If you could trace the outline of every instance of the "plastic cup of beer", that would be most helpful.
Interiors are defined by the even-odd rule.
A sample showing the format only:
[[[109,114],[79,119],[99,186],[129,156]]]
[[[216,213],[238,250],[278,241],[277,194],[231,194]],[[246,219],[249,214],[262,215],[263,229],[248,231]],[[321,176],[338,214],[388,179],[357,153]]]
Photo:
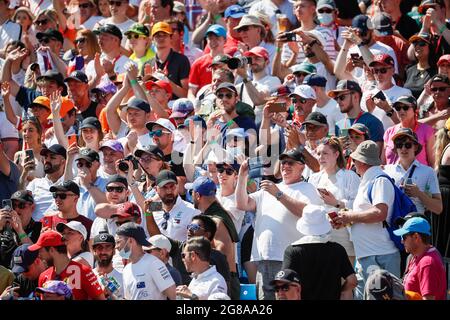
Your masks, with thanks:
[[[287,32],[289,28],[289,21],[287,17],[287,15],[283,14],[277,14],[277,18],[278,28],[280,33],[283,32]]]

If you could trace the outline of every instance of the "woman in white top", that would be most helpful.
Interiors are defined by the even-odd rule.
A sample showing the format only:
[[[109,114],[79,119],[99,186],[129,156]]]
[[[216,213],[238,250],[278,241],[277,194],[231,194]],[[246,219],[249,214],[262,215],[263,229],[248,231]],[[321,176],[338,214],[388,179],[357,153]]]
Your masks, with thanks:
[[[62,234],[63,241],[67,248],[68,257],[72,260],[87,266],[93,268],[94,263],[94,259],[93,255],[89,250],[89,246],[87,238],[87,231],[85,227],[81,222],[72,220],[68,223],[59,223],[56,227],[57,231]]]
[[[357,193],[360,180],[356,173],[350,170],[345,170],[345,160],[343,154],[342,148],[337,138],[333,137],[324,140],[317,148],[317,154],[321,170],[311,175],[308,181],[317,188],[322,198],[326,205],[327,212],[337,212],[342,209],[347,208],[352,208],[354,199]],[[355,256],[353,244],[351,241],[348,228],[332,229],[332,240],[340,244],[345,248],[351,262],[353,264]]]

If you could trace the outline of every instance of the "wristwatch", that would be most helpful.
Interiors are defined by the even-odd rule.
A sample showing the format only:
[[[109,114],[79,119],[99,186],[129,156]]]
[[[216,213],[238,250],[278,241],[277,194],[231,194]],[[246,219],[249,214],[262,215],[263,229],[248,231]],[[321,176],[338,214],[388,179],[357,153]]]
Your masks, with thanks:
[[[275,194],[275,197],[279,202],[281,198],[284,194],[282,191],[279,191]]]
[[[386,115],[389,117],[392,117],[394,113],[394,109],[389,109],[391,110],[386,111]]]

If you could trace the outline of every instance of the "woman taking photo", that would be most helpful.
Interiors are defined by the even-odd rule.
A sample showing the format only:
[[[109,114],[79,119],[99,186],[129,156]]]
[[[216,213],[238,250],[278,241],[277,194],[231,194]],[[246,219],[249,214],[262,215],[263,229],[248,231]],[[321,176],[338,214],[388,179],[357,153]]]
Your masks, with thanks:
[[[64,223],[60,223],[56,226],[56,230],[63,235],[63,241],[67,248],[68,257],[72,260],[93,268],[94,262],[94,258],[92,254],[89,250],[88,238],[88,234],[86,228],[81,222],[73,220],[65,224]]]
[[[418,122],[418,111],[416,99],[411,96],[401,96],[394,102],[393,107],[400,121],[400,123],[389,128],[385,131],[384,138],[384,147],[382,155],[382,158],[386,164],[395,164],[399,158],[399,156],[395,149],[392,137],[403,128],[409,128],[417,135],[418,141],[423,147],[417,156],[417,160],[421,163],[427,166],[433,166],[435,161],[434,146],[435,141],[434,130],[431,126]]]
[[[95,58],[96,53],[100,53],[100,49],[96,35],[90,30],[84,29],[78,31],[76,36],[75,43],[78,54],[72,59],[75,59],[75,62],[82,57],[83,65],[82,69],[75,69],[85,72],[85,68],[89,62]],[[68,73],[70,75],[70,63]]]
[[[342,209],[347,208],[352,208],[354,199],[357,193],[360,180],[356,173],[350,170],[345,170],[345,160],[343,155],[342,148],[337,138],[333,137],[327,139],[317,147],[317,153],[320,166],[320,171],[311,175],[308,181],[317,188],[326,206],[327,212],[337,212]],[[350,235],[348,229],[344,227],[337,229],[333,229],[331,236],[334,241],[340,244],[344,247],[351,262],[353,264],[355,259],[355,255],[353,245],[350,239]]]

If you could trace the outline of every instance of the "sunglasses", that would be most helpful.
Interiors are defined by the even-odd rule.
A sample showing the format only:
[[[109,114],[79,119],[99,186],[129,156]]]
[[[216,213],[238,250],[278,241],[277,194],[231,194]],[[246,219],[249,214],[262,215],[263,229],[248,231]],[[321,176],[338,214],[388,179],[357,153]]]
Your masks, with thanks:
[[[307,101],[307,99],[300,97],[298,98],[291,98],[291,102],[294,104],[298,103],[298,102],[302,104],[306,103]]]
[[[43,20],[39,20],[35,21],[35,24],[38,26],[44,25],[48,23],[50,21],[47,19],[41,19]]]
[[[197,224],[191,223],[193,224],[189,224],[187,227],[187,230],[191,232],[196,232],[201,229],[205,229],[204,228]]]
[[[413,143],[411,142],[407,142],[405,143],[396,143],[395,146],[396,149],[402,149],[404,147],[407,149],[411,149],[413,145]]]
[[[48,44],[50,41],[50,39],[48,38],[41,38],[39,41],[39,43]]]
[[[87,39],[84,37],[80,38],[79,38],[74,41],[75,44],[78,44],[85,43]]]
[[[235,172],[235,170],[231,168],[227,168],[221,167],[217,169],[217,170],[219,174],[223,174],[224,172],[228,175],[233,175]]]
[[[412,45],[417,46],[424,47],[428,44],[424,41],[417,41],[412,43],[414,44]]]
[[[390,68],[373,68],[372,71],[375,74],[386,74],[389,69]]]
[[[81,4],[77,5],[80,7],[78,8],[82,8],[86,9],[92,6],[91,5],[90,3],[83,3],[85,4]]]
[[[61,198],[59,199],[63,200],[67,199],[68,196],[73,196],[75,195],[64,193],[59,193],[53,192],[52,195],[54,199],[56,199]]]
[[[119,7],[120,5],[121,7],[122,2],[120,1],[108,1],[109,5],[111,6],[115,5]]]
[[[293,76],[298,77],[306,77],[308,74],[307,73],[297,72],[293,74],[295,75]]]
[[[128,39],[130,40],[134,38],[135,39],[143,38],[143,39],[147,38],[146,36],[137,34],[128,34],[127,36],[127,40]]]
[[[220,99],[223,99],[225,97],[228,99],[232,99],[234,96],[234,94],[230,93],[221,93],[216,96]]]
[[[394,106],[394,108],[398,113],[401,110],[408,111],[410,107],[410,106],[402,104],[398,104]]]
[[[412,235],[415,233],[406,233],[408,234],[404,234],[402,237],[403,240],[406,240],[407,237]]]
[[[245,26],[243,27],[238,29],[237,31],[238,33],[243,32],[247,32],[249,30],[249,26]]]
[[[350,95],[352,93],[344,93],[346,94],[342,94],[336,97],[335,100],[337,101],[341,101],[345,100],[346,96]]]
[[[284,284],[286,285],[276,286],[275,285],[274,290],[275,292],[282,291],[286,292],[290,290],[291,285],[289,284]]]
[[[328,8],[321,8],[323,9],[318,9],[317,12],[322,14],[325,13],[329,14],[333,13],[333,10]]]
[[[164,220],[161,226],[163,230],[167,230],[168,225],[168,221],[170,217],[170,216],[169,212],[164,212],[163,218],[165,221]]]
[[[107,186],[106,189],[107,192],[111,192],[122,193],[125,189],[125,187],[119,186]]]
[[[430,92],[444,92],[450,87],[433,87],[429,89],[432,91]]]
[[[85,168],[90,168],[92,167],[92,163],[87,162],[83,163],[85,162],[77,162],[77,167],[80,168],[87,167]]]
[[[148,132],[150,137],[157,136],[155,137],[160,137],[164,134],[162,133],[169,134],[171,133],[167,131],[164,131],[161,129],[153,131]]]

